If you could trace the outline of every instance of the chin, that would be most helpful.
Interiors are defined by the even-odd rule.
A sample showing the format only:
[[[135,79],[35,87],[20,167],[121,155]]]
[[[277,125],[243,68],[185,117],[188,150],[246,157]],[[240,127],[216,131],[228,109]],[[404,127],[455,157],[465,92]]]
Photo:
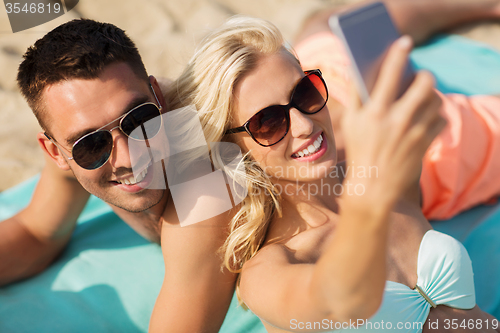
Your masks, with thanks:
[[[118,195],[109,197],[96,195],[104,201],[110,204],[127,211],[133,213],[139,213],[151,208],[158,204],[162,200],[165,190],[146,190],[138,194],[132,194]]]

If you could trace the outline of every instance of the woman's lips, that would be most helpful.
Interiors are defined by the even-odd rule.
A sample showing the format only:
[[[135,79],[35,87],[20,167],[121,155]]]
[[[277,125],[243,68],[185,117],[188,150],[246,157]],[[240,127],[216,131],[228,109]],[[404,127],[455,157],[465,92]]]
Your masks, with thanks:
[[[327,149],[327,143],[324,138],[324,134],[320,133],[316,139],[311,143],[305,147],[297,151],[296,153],[292,154],[292,158],[299,161],[312,161],[316,160],[322,156],[323,156]]]

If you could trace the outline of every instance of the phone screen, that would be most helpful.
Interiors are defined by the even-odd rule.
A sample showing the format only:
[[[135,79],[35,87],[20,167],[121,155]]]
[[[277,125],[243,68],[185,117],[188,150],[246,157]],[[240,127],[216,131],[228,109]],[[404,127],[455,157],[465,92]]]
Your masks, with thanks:
[[[398,39],[400,35],[395,27],[385,6],[383,3],[376,3],[336,16],[330,17],[330,26],[332,30],[337,36],[341,38],[346,45],[351,60],[355,65],[354,69],[356,78],[359,87],[362,100],[366,103],[374,86],[382,63],[386,53],[391,44]],[[400,97],[413,81],[414,75],[414,70],[409,62],[401,82]]]

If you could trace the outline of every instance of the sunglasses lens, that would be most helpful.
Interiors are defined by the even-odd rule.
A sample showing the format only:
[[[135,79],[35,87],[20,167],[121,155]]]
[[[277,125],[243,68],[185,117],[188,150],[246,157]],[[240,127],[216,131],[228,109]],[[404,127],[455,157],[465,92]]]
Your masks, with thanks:
[[[84,137],[72,148],[72,154],[75,161],[78,165],[85,169],[92,170],[100,167],[107,162],[111,153],[113,145],[113,141],[111,133],[107,131],[99,131]]]
[[[248,128],[253,137],[261,144],[265,146],[273,145],[282,139],[286,135],[288,127],[287,111],[286,108],[279,106],[271,106],[260,111],[251,118]]]
[[[325,105],[328,98],[328,94],[327,89],[322,79],[318,74],[312,73],[303,78],[297,85],[292,98],[292,102],[302,111],[306,113],[315,113],[321,110]]]
[[[161,114],[157,106],[151,103],[147,103],[139,107],[131,112],[122,120],[121,125],[122,131],[128,136],[134,139],[143,140],[146,138],[152,138],[159,132],[161,125]],[[142,128],[139,130],[134,130],[140,127]]]

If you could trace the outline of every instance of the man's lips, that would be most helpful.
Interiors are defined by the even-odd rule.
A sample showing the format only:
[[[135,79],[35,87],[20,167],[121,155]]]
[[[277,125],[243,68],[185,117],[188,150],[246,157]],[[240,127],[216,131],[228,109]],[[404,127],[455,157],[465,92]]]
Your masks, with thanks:
[[[146,176],[148,172],[149,168],[152,164],[150,163],[139,172],[129,173],[125,175],[123,175],[114,179],[110,180],[110,182],[127,185],[134,185],[134,184],[142,182]]]
[[[147,169],[145,169],[137,175],[137,177],[136,178],[133,174],[119,179],[114,180],[114,182],[120,183],[123,184],[130,185],[138,183],[142,181],[146,175],[147,171]]]

